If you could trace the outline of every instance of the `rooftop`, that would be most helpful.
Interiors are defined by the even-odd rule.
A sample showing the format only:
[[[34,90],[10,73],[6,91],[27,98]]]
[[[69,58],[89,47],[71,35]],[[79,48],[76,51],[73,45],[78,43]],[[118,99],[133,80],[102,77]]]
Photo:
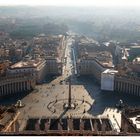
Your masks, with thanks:
[[[120,132],[121,124],[121,111],[117,110],[119,109],[113,108],[107,108],[103,111],[105,112],[101,115],[107,116],[108,116],[108,117],[110,120],[112,124],[113,129],[117,131],[118,132]]]
[[[140,128],[140,115],[137,115],[137,116],[129,118],[131,121],[132,119],[133,125],[134,123],[139,130]]]
[[[42,60],[38,59],[34,60],[21,61],[16,63],[9,68],[15,69],[18,68],[23,68],[34,67],[38,67],[42,62]]]
[[[29,118],[27,121],[27,126],[26,124],[25,130],[30,131],[40,130],[45,131],[58,131],[62,130],[69,131],[69,130],[74,131],[80,131],[82,130],[87,131],[91,131],[95,132],[100,131],[111,131],[113,130],[112,127],[110,120],[107,118],[60,118],[62,119],[56,118]]]
[[[106,74],[110,74],[115,75],[113,74],[118,73],[118,71],[109,69],[107,69],[102,73]]]
[[[81,57],[80,55],[80,57],[87,59],[95,59],[105,67],[113,67],[114,66],[113,63],[112,57],[111,53],[110,53],[106,51],[101,51],[103,52],[80,52]]]
[[[0,131],[5,131],[6,128],[7,130],[7,128],[10,124],[15,118],[15,116],[16,118],[18,114],[19,116],[19,112],[17,112],[16,108],[12,106],[10,107],[5,107],[1,106],[0,109]]]
[[[127,120],[127,122],[130,122],[126,124],[132,127],[137,131],[135,132],[140,132],[140,108],[138,107],[129,107],[127,108],[123,111],[123,116],[125,116],[125,120]]]

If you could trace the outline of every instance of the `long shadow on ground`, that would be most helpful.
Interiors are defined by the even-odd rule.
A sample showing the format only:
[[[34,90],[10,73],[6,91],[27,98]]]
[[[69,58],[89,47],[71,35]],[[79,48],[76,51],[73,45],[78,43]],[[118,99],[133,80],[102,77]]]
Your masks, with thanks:
[[[132,95],[128,95],[127,93],[123,93],[107,92],[103,92],[100,90],[100,86],[94,78],[90,76],[82,76],[78,78],[74,77],[73,76],[72,84],[75,85],[83,85],[89,94],[95,101],[92,106],[92,107],[89,112],[90,113],[94,115],[102,114],[104,111],[106,107],[115,107],[115,106],[118,102],[121,98],[122,99],[124,103],[130,106],[140,106],[140,98],[137,97]],[[74,93],[77,94],[79,93]]]

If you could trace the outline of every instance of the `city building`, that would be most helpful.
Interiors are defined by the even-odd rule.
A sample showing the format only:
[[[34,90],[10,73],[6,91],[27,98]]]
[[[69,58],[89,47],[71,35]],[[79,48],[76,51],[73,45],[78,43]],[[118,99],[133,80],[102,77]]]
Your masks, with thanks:
[[[115,74],[119,72],[114,70],[108,69],[106,70],[105,71],[101,73],[101,90],[112,91],[114,91],[114,84]]]
[[[8,75],[19,74],[26,74],[30,73],[31,74],[36,78],[36,82],[38,83],[42,83],[45,79],[46,73],[46,60],[40,59],[42,58],[34,59],[28,59],[28,58],[24,60],[16,63],[12,65],[7,69],[7,73]]]
[[[121,131],[122,131],[128,134],[129,135],[139,135],[140,133],[140,108],[138,107],[128,107],[124,109],[121,116]]]
[[[136,77],[131,76],[130,78],[130,76],[116,75],[115,74],[114,83],[114,91],[117,92],[131,94],[136,96],[140,96],[140,79]]]
[[[1,61],[0,64],[0,76],[6,73],[6,71],[10,64],[10,61],[6,60],[5,61]]]
[[[27,124],[23,132],[27,133],[26,132],[26,130],[29,134],[31,130],[32,131],[36,132],[37,131],[41,131],[43,132],[47,134],[45,135],[93,135],[98,134],[111,133],[113,130],[112,125],[110,121],[107,117],[98,118],[94,117],[85,117],[81,118],[75,117],[69,118],[65,117],[60,119],[58,118],[53,117],[51,118],[41,118],[43,119],[37,118],[29,118],[29,120],[27,120]]]
[[[101,80],[101,73],[107,69],[112,68],[114,67],[113,62],[112,54],[108,51],[102,49],[104,48],[102,47],[95,41],[91,39],[87,38],[80,38],[80,40],[76,40],[75,46],[76,58],[77,71],[78,75],[92,75],[97,79],[100,84]]]
[[[0,78],[0,97],[9,96],[14,96],[16,94],[21,94],[26,92],[27,93],[28,91],[32,91],[35,87],[36,83],[36,80],[34,76],[29,74],[11,74],[13,75],[5,76]]]
[[[139,67],[138,68],[139,62],[139,58],[134,59],[133,64],[131,64],[128,60],[129,56],[128,49],[125,49],[125,47],[121,48],[121,47],[117,45],[114,54],[115,59],[117,56],[118,60],[116,67],[113,64],[113,57],[111,51],[107,51],[106,46],[102,47],[101,48],[99,44],[91,42],[84,38],[77,40],[75,47],[77,63],[76,62],[78,75],[92,75],[97,79],[99,84],[101,84],[101,90],[108,91],[112,91],[130,94],[138,96],[140,96],[140,84],[139,79],[134,72],[138,73]],[[137,46],[133,47],[131,48],[140,48]]]
[[[101,90],[110,91],[115,91],[115,92],[131,94],[136,96],[140,96],[140,80],[139,78],[135,76],[131,76],[126,70],[120,70],[122,69],[114,70],[108,69],[103,72],[102,71],[101,78]]]
[[[18,62],[19,61],[22,59],[23,54],[23,50],[21,49],[16,49],[15,51],[15,55]]]
[[[63,63],[64,56],[65,50],[66,41],[65,36],[61,35],[55,36],[47,36],[43,34],[42,34],[38,36],[33,39],[33,46],[36,46],[33,49],[33,54],[39,54],[43,59],[44,57],[46,61],[47,71],[46,71],[48,75],[62,75]]]
[[[82,60],[77,61],[77,71],[78,75],[91,75],[95,77],[99,82],[100,84],[101,77],[101,73],[107,68],[105,68],[95,59],[80,59]]]
[[[47,58],[46,60],[47,70],[48,71],[46,71],[48,75],[62,75],[62,72],[63,64],[61,60],[56,58]]]
[[[140,57],[136,57],[133,61],[128,63],[128,66],[131,70],[139,75],[140,73]]]

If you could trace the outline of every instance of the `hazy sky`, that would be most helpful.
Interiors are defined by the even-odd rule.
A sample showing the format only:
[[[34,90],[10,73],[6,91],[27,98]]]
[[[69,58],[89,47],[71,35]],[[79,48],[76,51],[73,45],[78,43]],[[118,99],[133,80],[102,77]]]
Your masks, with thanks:
[[[46,5],[63,6],[140,6],[140,0],[0,0],[0,5],[28,5],[32,6],[41,5]]]

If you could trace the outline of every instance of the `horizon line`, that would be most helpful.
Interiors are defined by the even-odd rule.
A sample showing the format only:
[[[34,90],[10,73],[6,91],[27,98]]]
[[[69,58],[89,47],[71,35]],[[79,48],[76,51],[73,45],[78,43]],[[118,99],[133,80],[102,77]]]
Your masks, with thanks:
[[[128,6],[121,5],[117,6],[119,5],[114,6],[116,5],[107,5],[109,6],[105,5],[37,5],[23,4],[4,4],[0,5],[0,7],[15,7],[19,6],[20,8],[20,6],[33,7],[100,7],[98,8],[103,7],[105,8],[110,7],[115,8],[113,7],[118,8],[140,8],[140,5],[128,5],[130,6],[126,5]]]

